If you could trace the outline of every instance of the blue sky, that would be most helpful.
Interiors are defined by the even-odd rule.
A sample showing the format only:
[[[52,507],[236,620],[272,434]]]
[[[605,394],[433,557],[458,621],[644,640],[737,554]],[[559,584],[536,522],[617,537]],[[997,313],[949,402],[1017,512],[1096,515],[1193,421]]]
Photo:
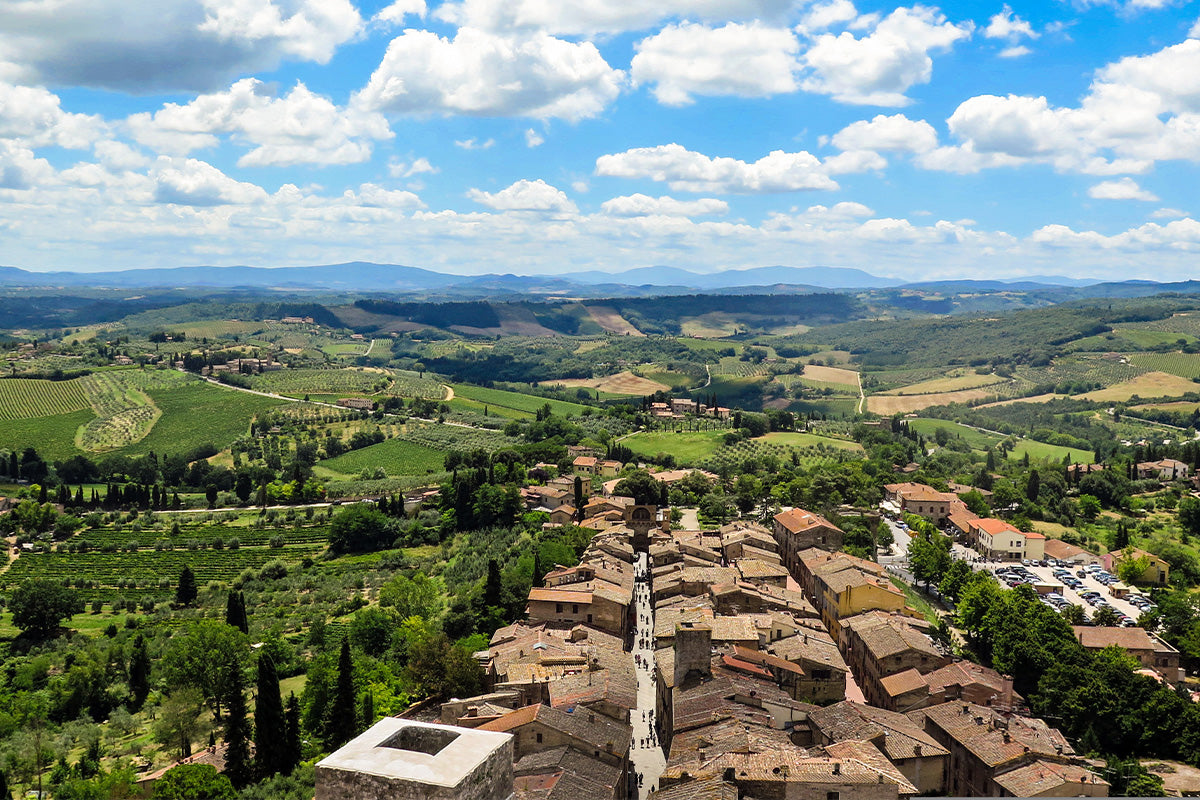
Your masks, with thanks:
[[[159,0],[23,0],[0,4],[0,263],[40,270],[243,264],[274,266],[368,260],[459,272],[570,273],[668,264],[704,272],[775,264],[845,266],[907,279],[1052,275],[1171,280],[1192,277],[1199,249],[1200,3],[1177,0],[1080,0],[1076,2],[960,2],[938,6],[841,0]]]

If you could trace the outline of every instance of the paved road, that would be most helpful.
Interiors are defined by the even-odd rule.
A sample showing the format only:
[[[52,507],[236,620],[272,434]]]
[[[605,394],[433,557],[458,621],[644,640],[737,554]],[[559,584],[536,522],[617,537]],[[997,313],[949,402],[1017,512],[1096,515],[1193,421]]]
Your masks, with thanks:
[[[699,530],[701,526],[698,519],[698,508],[682,508],[681,526],[685,530]]]
[[[654,611],[649,592],[649,585],[643,579],[649,573],[648,554],[641,553],[635,566],[635,592],[636,624],[632,654],[635,659],[635,670],[637,678],[637,707],[630,712],[633,738],[630,757],[636,776],[640,776],[638,787],[638,800],[646,800],[657,784],[666,764],[664,753],[657,739],[654,723],[656,704],[656,690],[654,672],[654,652],[653,645]]]

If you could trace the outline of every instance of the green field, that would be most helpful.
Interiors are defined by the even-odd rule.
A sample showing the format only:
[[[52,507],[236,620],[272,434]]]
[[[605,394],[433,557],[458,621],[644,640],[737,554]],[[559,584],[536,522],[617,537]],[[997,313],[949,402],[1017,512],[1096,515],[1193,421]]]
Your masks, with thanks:
[[[994,434],[989,434],[961,424],[944,420],[919,418],[907,420],[908,424],[911,429],[928,437],[933,437],[938,429],[946,430],[953,437],[960,437],[975,450],[986,450],[994,446],[1004,437]]]
[[[91,407],[81,379],[64,381],[12,378],[0,379],[0,421],[27,419],[69,413]]]
[[[256,415],[287,402],[212,385],[203,381],[173,388],[147,391],[162,412],[162,416],[144,439],[126,448],[122,452],[132,454],[153,451],[160,454],[184,451],[209,442],[220,448],[227,447],[237,438],[247,433],[251,419]]]
[[[456,397],[461,397],[484,404],[490,408],[497,407],[512,409],[532,414],[548,403],[554,414],[561,416],[578,415],[587,407],[579,404],[518,393],[463,384],[451,384]]]
[[[486,410],[489,415],[509,419],[534,419],[535,413],[490,404],[457,395],[447,403],[451,410],[456,411],[482,414]]]
[[[95,418],[95,413],[89,408],[65,414],[4,422],[0,427],[0,448],[19,451],[32,446],[46,461],[61,460],[80,453],[75,444],[75,434],[79,428]]]
[[[308,394],[372,394],[390,385],[391,381],[388,375],[374,371],[368,371],[358,368],[341,369],[285,369],[248,377],[253,388],[257,390],[298,397]]]
[[[1094,453],[1090,450],[1078,448],[1071,448],[1047,444],[1022,438],[1008,456],[1009,460],[1021,460],[1027,452],[1031,461],[1049,460],[1055,463],[1062,463],[1064,457],[1068,458],[1070,463],[1090,464],[1094,462]]]
[[[782,431],[769,433],[752,441],[795,447],[813,447],[821,445],[858,452],[863,450],[862,446],[856,442],[840,439],[836,439],[805,432],[788,432]]]
[[[729,431],[721,430],[693,432],[646,431],[623,438],[620,442],[638,455],[653,456],[659,453],[670,453],[681,463],[693,462],[711,455],[721,446],[722,437]]]
[[[389,476],[424,475],[444,471],[445,453],[422,444],[395,438],[319,462],[319,467],[342,476],[356,476],[364,469],[372,470],[382,466]]]
[[[1128,356],[1131,363],[1150,370],[1163,372],[1194,380],[1200,377],[1200,354],[1189,354],[1178,352],[1172,353],[1135,353]],[[1196,391],[1200,391],[1199,385]]]

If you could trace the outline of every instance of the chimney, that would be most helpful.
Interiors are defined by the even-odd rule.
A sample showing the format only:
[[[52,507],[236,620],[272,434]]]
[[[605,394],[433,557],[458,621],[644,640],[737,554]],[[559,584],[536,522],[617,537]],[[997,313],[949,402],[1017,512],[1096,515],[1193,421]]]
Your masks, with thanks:
[[[1008,731],[1004,729],[1003,736],[1003,740],[1005,744],[1011,743],[1011,737]]]
[[[477,706],[470,706],[467,710],[467,717],[477,717],[479,710]]]
[[[589,723],[595,723],[595,713],[591,711],[588,716],[589,716],[589,720],[588,718]]]
[[[922,757],[922,745],[917,743],[914,747],[914,753],[916,757]]]
[[[839,776],[841,773],[841,765],[840,761],[834,761],[833,766],[833,770],[832,774],[835,776]]]

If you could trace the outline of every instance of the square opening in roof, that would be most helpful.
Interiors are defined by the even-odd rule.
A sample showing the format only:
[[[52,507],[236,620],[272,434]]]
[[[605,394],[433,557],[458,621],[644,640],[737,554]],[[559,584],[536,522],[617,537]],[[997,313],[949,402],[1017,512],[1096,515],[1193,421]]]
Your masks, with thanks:
[[[460,734],[450,731],[439,729],[414,726],[407,726],[400,729],[376,746],[424,753],[430,755],[436,755],[442,750],[458,738]]]

